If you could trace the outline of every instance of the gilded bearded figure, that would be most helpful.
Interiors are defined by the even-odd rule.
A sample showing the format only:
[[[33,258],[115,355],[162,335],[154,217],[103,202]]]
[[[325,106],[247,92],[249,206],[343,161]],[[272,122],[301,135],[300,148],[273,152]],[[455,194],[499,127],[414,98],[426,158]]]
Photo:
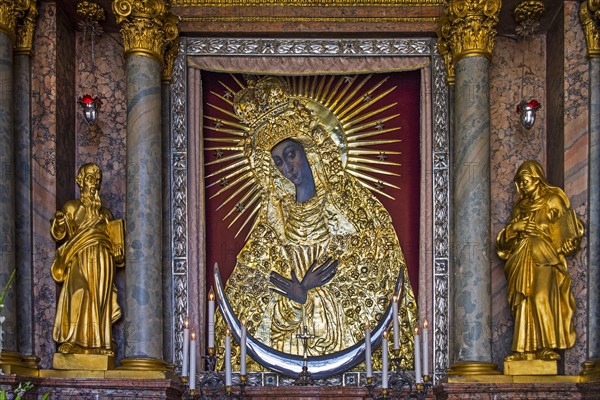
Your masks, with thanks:
[[[400,306],[400,336],[407,362],[412,362],[412,329],[416,316],[416,305],[403,256],[390,216],[381,203],[346,171],[340,146],[342,133],[340,124],[330,111],[317,102],[300,96],[289,97],[289,90],[280,78],[270,77],[249,85],[251,89],[236,94],[234,109],[243,121],[249,121],[256,111],[257,91],[284,102],[281,107],[251,126],[247,155],[262,190],[262,203],[254,226],[243,249],[238,253],[236,266],[226,285],[226,295],[239,318],[244,320],[249,334],[268,346],[285,353],[301,355],[304,348],[295,337],[305,326],[315,337],[308,344],[308,356],[328,354],[348,348],[364,338],[364,324],[374,326],[381,318],[395,293],[398,277],[402,278]],[[215,337],[222,342],[225,326],[219,317]]]
[[[62,283],[56,311],[56,316],[52,338],[59,343],[58,352],[113,355],[111,325],[121,317],[121,310],[117,302],[117,289],[113,282],[116,266],[124,266],[123,235],[121,220],[114,220],[111,211],[102,206],[99,191],[102,178],[102,174],[98,165],[90,163],[81,166],[76,178],[82,197],[67,202],[51,221],[51,236],[56,242],[61,242],[51,268],[52,276],[56,282]]]
[[[537,161],[530,160],[523,163],[518,169],[514,179],[520,198],[514,206],[511,219],[505,228],[497,235],[497,254],[506,261],[505,272],[508,283],[508,299],[515,321],[512,349],[514,353],[506,358],[507,361],[532,359],[557,360],[561,356],[554,350],[570,348],[575,344],[576,334],[571,321],[575,309],[575,300],[571,291],[571,281],[565,256],[573,255],[578,250],[584,229],[582,223],[571,208],[569,200],[562,189],[549,185],[541,166]]]

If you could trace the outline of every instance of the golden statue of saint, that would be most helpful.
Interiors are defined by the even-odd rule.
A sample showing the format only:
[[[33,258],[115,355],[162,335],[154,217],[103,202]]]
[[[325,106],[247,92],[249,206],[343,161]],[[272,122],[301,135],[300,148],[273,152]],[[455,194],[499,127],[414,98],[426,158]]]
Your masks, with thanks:
[[[99,191],[102,178],[101,171],[97,164],[89,163],[80,167],[76,179],[81,195],[79,199],[68,201],[61,210],[56,212],[51,222],[51,235],[54,240],[63,243],[57,250],[55,258],[51,268],[52,276],[56,282],[63,283],[57,306],[55,323],[52,338],[59,343],[58,352],[113,355],[111,325],[121,317],[121,310],[117,302],[117,290],[113,282],[116,266],[124,266],[123,227],[123,220],[114,220],[111,212],[101,205]]]
[[[497,251],[499,256],[506,261],[505,272],[508,283],[508,299],[515,321],[512,353],[505,361],[525,360],[529,359],[556,360],[560,358],[555,350],[573,347],[577,335],[572,325],[572,318],[575,308],[575,301],[571,291],[571,278],[568,271],[565,256],[572,255],[577,251],[584,231],[583,224],[570,207],[570,202],[563,190],[548,184],[543,169],[537,161],[528,160],[524,162],[518,169],[514,179],[518,193],[520,197],[513,209],[511,220],[497,236]]]
[[[291,355],[302,355],[304,348],[296,336],[306,327],[314,338],[310,339],[306,350],[309,356],[325,355],[347,349],[365,338],[364,324],[374,325],[381,320],[389,306],[394,294],[400,293],[400,340],[407,365],[412,364],[413,327],[416,321],[416,304],[399,242],[389,214],[377,198],[347,171],[346,139],[343,125],[330,110],[320,102],[303,95],[293,95],[284,79],[272,76],[248,81],[248,87],[234,95],[233,108],[240,121],[248,126],[240,143],[257,184],[260,200],[254,225],[242,250],[238,254],[235,268],[225,287],[226,296],[239,319],[243,319],[249,334],[271,348]],[[217,340],[224,338],[225,323],[218,317],[216,331]]]

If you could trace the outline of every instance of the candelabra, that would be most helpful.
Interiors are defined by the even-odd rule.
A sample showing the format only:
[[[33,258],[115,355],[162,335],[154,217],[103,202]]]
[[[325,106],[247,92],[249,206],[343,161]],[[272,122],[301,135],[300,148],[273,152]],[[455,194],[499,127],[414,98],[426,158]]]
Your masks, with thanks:
[[[236,385],[227,385],[223,375],[215,370],[217,358],[214,354],[214,349],[210,348],[208,354],[201,357],[205,362],[205,371],[200,374],[201,378],[197,389],[195,389],[196,384],[191,384],[192,388],[186,387],[183,396],[184,400],[195,400],[200,399],[204,400],[225,399],[243,399],[244,395],[244,391],[247,381],[246,375],[240,375],[240,382]],[[195,377],[191,377],[188,379],[195,379]],[[238,390],[234,390],[237,386]]]
[[[375,400],[399,399],[406,400],[410,399],[425,400],[427,396],[428,389],[432,386],[431,377],[428,375],[422,375],[422,382],[418,382],[415,376],[407,371],[402,367],[403,363],[403,357],[399,356],[398,351],[394,351],[394,356],[391,361],[394,368],[389,375],[389,383],[388,387],[382,388],[379,392],[377,386],[373,384],[373,379],[368,377],[366,387],[371,398]]]
[[[308,369],[308,340],[315,338],[315,334],[310,334],[307,327],[305,325],[301,333],[296,334],[296,338],[301,340],[303,345],[303,364],[302,371],[297,379],[294,383],[294,385],[299,385],[304,386],[313,385],[314,382]]]

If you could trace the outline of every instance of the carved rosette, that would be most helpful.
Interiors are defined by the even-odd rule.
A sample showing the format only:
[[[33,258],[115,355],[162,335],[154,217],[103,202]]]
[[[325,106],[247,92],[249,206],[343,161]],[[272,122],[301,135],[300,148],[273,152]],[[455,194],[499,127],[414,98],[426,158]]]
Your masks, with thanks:
[[[496,33],[495,27],[499,20],[499,14],[501,6],[501,0],[454,0],[449,3],[447,8],[444,13],[445,17],[440,19],[440,23],[445,23],[439,29],[449,31],[441,36],[447,36],[446,42],[448,42],[452,52],[452,59],[454,64],[464,57],[469,56],[484,56],[491,59]]]
[[[16,39],[14,45],[14,52],[17,54],[31,54],[33,42],[33,37],[35,29],[38,13],[36,2],[32,1],[29,8],[23,13],[23,17],[17,20],[16,31]]]
[[[164,57],[164,63],[161,78],[163,84],[170,84],[172,80],[172,74],[176,57],[177,57],[179,49],[179,17],[173,13],[169,12],[166,18],[164,30],[166,35],[166,43]]]
[[[587,47],[587,56],[591,58],[594,57],[600,57],[600,0],[589,0],[582,3],[579,14],[580,19],[586,39]]]
[[[112,7],[117,23],[121,25],[121,32],[126,56],[136,54],[148,56],[154,58],[162,63],[169,32],[169,8],[167,4],[164,0],[113,0]]]
[[[0,30],[8,35],[14,43],[16,39],[16,32],[17,22],[23,17],[30,6],[30,0],[0,0]]]

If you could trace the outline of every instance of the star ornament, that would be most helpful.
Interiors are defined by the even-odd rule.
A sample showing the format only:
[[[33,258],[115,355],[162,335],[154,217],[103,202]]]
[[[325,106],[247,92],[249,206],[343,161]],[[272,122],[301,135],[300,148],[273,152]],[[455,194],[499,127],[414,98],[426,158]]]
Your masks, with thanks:
[[[368,103],[372,101],[372,97],[368,93],[364,95],[363,100],[364,103]]]
[[[219,149],[218,149],[214,151],[214,154],[217,159],[221,159],[223,156],[223,151]]]
[[[377,130],[383,130],[385,126],[381,121],[377,121],[377,122],[375,126]]]
[[[388,157],[385,152],[380,152],[377,158],[380,160],[378,161],[385,161]]]

